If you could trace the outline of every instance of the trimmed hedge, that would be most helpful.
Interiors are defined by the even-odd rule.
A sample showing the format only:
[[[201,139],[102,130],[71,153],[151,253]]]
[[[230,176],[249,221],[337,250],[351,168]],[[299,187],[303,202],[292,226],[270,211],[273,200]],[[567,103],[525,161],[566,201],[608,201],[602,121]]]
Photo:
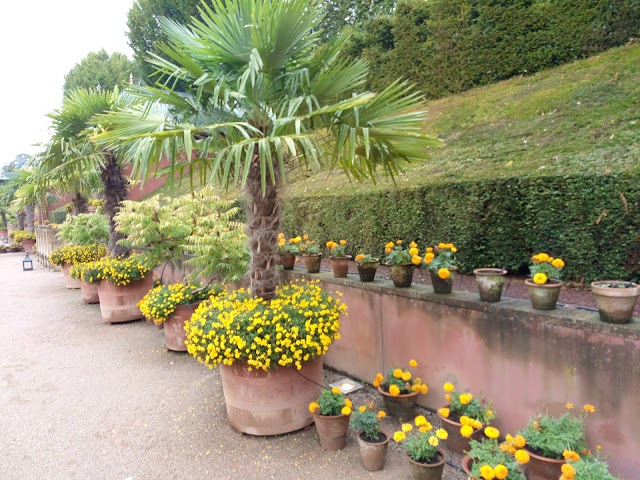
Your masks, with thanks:
[[[478,267],[501,267],[520,274],[528,272],[529,256],[541,251],[566,260],[565,278],[585,282],[597,279],[637,279],[640,271],[640,170],[631,172],[603,175],[497,179],[473,182],[430,184],[406,190],[360,193],[356,187],[351,196],[288,197],[284,205],[283,230],[289,235],[306,233],[321,242],[331,239],[348,239],[350,255],[362,252],[381,254],[387,241],[398,239],[415,240],[423,247],[443,242],[454,242],[458,248],[457,258],[460,270],[467,273]]]

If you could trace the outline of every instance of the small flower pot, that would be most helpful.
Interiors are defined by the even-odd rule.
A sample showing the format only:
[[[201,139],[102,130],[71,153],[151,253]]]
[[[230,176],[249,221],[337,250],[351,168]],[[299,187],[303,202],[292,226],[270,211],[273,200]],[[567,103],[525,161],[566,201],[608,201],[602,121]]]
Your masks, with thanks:
[[[640,286],[632,282],[607,280],[591,282],[591,289],[597,304],[601,321],[606,323],[625,324],[631,322],[634,309],[638,296],[640,296]]]
[[[391,278],[395,287],[398,288],[407,288],[411,286],[412,282],[415,265],[411,264],[402,264],[400,265],[391,265],[390,272]]]
[[[448,437],[445,441],[447,448],[453,452],[460,453],[460,454],[468,452],[470,449],[470,441],[473,440],[479,441],[482,436],[482,428],[474,431],[474,433],[469,437],[464,437],[460,432],[462,425],[460,423],[444,417],[438,412],[438,415],[441,421],[443,429],[448,433]]]
[[[557,480],[562,474],[561,467],[567,462],[563,459],[555,459],[541,456],[534,453],[527,449],[531,459],[527,465],[527,480]]]
[[[328,451],[335,451],[343,449],[346,445],[346,438],[350,417],[347,415],[323,416],[314,413],[313,415],[320,442],[322,448]]]
[[[22,248],[26,254],[32,254],[33,252],[33,248],[37,241],[33,240],[27,239],[26,240],[22,240],[21,243]]]
[[[307,273],[317,273],[320,271],[321,261],[322,256],[318,254],[319,255],[302,255],[303,260],[307,269]]]
[[[378,390],[383,397],[385,409],[390,416],[407,421],[411,420],[414,416],[415,408],[419,392],[412,392],[395,396],[392,395],[380,386]]]
[[[503,269],[493,268],[480,268],[473,271],[478,285],[480,298],[484,302],[498,302],[500,301],[507,271]]]
[[[430,464],[414,461],[407,453],[407,456],[409,463],[410,478],[414,480],[439,480],[442,478],[444,467],[448,457],[444,450],[438,447],[438,455],[435,462]]]
[[[191,316],[200,303],[201,302],[195,302],[197,303],[176,306],[174,311],[164,323],[163,328],[165,343],[167,350],[180,352],[187,351],[186,343],[187,335],[185,329],[185,324],[190,320]]]
[[[357,437],[362,463],[365,469],[369,471],[378,471],[384,468],[388,446],[391,437],[387,434],[383,432],[379,432],[381,437],[378,441],[368,441],[363,438],[364,433],[360,433]]]
[[[82,280],[80,289],[81,291],[81,296],[84,304],[94,304],[99,303],[98,287],[97,284],[87,283]]]
[[[541,310],[551,310],[555,309],[563,283],[562,281],[555,279],[550,279],[544,284],[536,284],[530,279],[526,279],[525,284],[527,287],[530,300],[534,309]]]
[[[284,270],[293,270],[295,263],[296,258],[295,254],[289,253],[284,253],[280,255],[280,263],[282,266]]]
[[[436,271],[431,270],[429,271],[433,289],[435,294],[449,294],[452,292],[453,280],[453,270],[450,270],[450,274],[448,278],[444,279],[440,278]]]
[[[331,257],[332,263],[332,267],[333,273],[335,278],[346,278],[348,274],[349,267],[349,263],[352,257],[350,256],[346,256],[342,257]]]
[[[70,269],[72,265],[67,263],[64,263],[61,268],[64,277],[65,285],[67,289],[80,289],[82,286],[82,280],[71,277],[70,273]]]
[[[374,281],[376,272],[379,265],[379,262],[373,262],[371,263],[361,264],[357,264],[357,268],[360,279],[363,282],[370,282]]]

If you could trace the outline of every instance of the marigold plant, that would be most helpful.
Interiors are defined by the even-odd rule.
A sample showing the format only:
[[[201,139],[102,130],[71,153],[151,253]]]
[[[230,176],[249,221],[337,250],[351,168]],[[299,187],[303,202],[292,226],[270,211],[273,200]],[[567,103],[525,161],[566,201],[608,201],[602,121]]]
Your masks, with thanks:
[[[10,237],[15,243],[19,243],[24,240],[36,240],[36,233],[25,230],[15,230],[10,233]]]
[[[404,449],[411,459],[417,462],[428,464],[435,463],[439,454],[437,450],[441,440],[446,440],[449,434],[443,429],[434,430],[430,422],[424,416],[420,415],[414,419],[415,428],[412,423],[405,423],[401,425],[401,430],[396,432],[393,437],[395,442],[402,443]]]
[[[357,264],[363,267],[373,267],[378,265],[380,259],[370,254],[358,253],[354,260]]]
[[[585,454],[581,456],[576,453],[569,458],[565,456],[567,463],[563,466],[562,475],[558,480],[617,480],[609,471],[608,464],[600,458],[600,447],[598,446],[596,455]]]
[[[382,410],[376,410],[373,402],[371,402],[367,405],[363,405],[352,412],[350,423],[351,427],[356,431],[361,432],[362,437],[365,441],[374,442],[380,440],[381,435],[380,428],[380,422],[382,418],[386,417],[386,413]]]
[[[376,376],[373,382],[373,386],[377,388],[380,387],[385,391],[394,396],[416,392],[423,394],[428,393],[428,385],[419,378],[414,376],[409,369],[395,367],[388,370],[386,377],[379,373]],[[418,366],[417,362],[413,359],[409,361],[409,366],[413,368]]]
[[[338,242],[332,241],[334,240],[329,240],[326,245],[328,256],[333,257],[346,257],[346,250],[348,242],[345,240],[341,240]]]
[[[530,273],[534,283],[541,285],[547,283],[549,279],[561,279],[561,272],[565,265],[565,262],[559,258],[554,258],[543,252],[532,256],[531,258]]]
[[[412,242],[406,247],[404,240],[396,240],[395,242],[391,241],[385,245],[385,250],[384,263],[391,265],[399,265],[412,264],[418,266],[422,263],[422,258],[419,251],[418,245],[416,242]]]
[[[230,292],[224,292],[201,303],[186,326],[188,352],[201,362],[213,369],[220,364],[231,365],[236,362],[245,361],[252,368],[267,370],[281,366],[294,366],[300,370],[303,363],[326,353],[332,342],[339,338],[340,317],[347,309],[339,298],[340,294],[330,295],[321,289],[318,282],[298,281],[278,287],[274,300],[255,298],[243,289]]]
[[[323,389],[319,398],[309,405],[309,411],[312,413],[323,416],[350,415],[351,413],[352,403],[350,399],[346,398],[339,388],[335,387],[331,389]]]
[[[278,251],[280,255],[290,253],[295,255],[300,253],[300,248],[299,246],[302,241],[303,240],[301,236],[292,237],[287,240],[283,232],[280,232],[277,237]]]
[[[98,283],[102,280],[106,280],[117,286],[125,286],[135,281],[140,280],[147,276],[155,266],[153,260],[147,255],[142,254],[120,259],[114,258],[108,258],[98,261],[89,263],[85,268],[82,276],[82,280],[87,283]]]
[[[298,247],[301,254],[306,255],[317,255],[321,254],[321,247],[315,240],[311,240],[306,234],[302,236],[302,241],[298,243]]]
[[[173,314],[177,306],[191,304],[203,301],[213,295],[220,294],[224,289],[219,285],[207,286],[179,283],[167,285],[159,285],[148,292],[139,303],[138,305],[143,315],[158,324],[160,324],[167,320],[171,314]]]
[[[99,260],[107,255],[107,250],[103,245],[97,244],[92,244],[88,245],[67,245],[56,249],[49,255],[49,261],[54,265],[61,265],[65,264],[76,265],[83,263],[92,262]]]
[[[501,448],[496,439],[491,439],[481,442],[471,440],[470,445],[469,455],[472,459],[472,465],[471,472],[473,477],[480,479],[491,480],[495,479],[504,480],[525,480],[526,478],[521,469],[521,465],[528,463],[529,458],[520,456],[522,462],[518,461],[516,457]]]
[[[465,391],[457,391],[452,383],[446,382],[443,387],[445,394],[445,399],[449,406],[439,409],[438,413],[443,417],[461,424],[460,434],[468,438],[473,434],[475,430],[479,430],[485,424],[489,424],[491,420],[495,418],[496,414],[494,409],[488,404],[479,400],[471,392]]]
[[[423,258],[426,268],[437,273],[440,278],[444,280],[450,277],[455,265],[455,254],[458,250],[453,243],[441,243],[435,247],[428,247]]]

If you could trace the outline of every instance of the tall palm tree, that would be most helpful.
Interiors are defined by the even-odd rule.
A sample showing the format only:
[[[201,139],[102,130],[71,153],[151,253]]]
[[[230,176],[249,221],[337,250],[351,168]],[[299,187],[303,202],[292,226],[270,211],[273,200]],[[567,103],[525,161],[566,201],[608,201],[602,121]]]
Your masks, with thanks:
[[[440,144],[438,140],[423,134],[424,113],[418,110],[422,99],[405,83],[397,82],[379,94],[363,91],[368,65],[362,60],[347,61],[340,53],[348,37],[338,37],[332,43],[319,46],[318,24],[323,18],[322,0],[212,0],[211,7],[204,5],[199,19],[187,27],[163,18],[159,22],[169,41],[160,47],[168,60],[151,54],[150,61],[156,66],[159,80],[156,87],[133,87],[132,94],[139,100],[131,106],[97,117],[97,123],[109,123],[110,129],[94,137],[95,141],[132,159],[134,170],[142,176],[149,175],[165,155],[171,162],[166,172],[170,182],[178,175],[207,175],[225,185],[238,184],[245,188],[251,253],[250,279],[254,295],[272,299],[278,282],[276,239],[280,219],[279,194],[289,163],[307,168],[312,163],[341,168],[356,180],[375,179],[379,169],[393,178],[402,162],[424,160],[429,147]],[[174,91],[175,85],[187,85],[186,91]]]

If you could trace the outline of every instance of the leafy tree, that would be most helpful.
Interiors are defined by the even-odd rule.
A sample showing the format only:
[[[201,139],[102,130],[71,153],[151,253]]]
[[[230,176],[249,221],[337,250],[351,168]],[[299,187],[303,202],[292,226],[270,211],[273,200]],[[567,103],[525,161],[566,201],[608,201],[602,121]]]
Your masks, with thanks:
[[[325,16],[319,25],[323,32],[322,35],[325,40],[329,40],[339,34],[346,26],[350,26],[357,30],[361,28],[369,19],[383,15],[390,15],[395,8],[396,0],[324,0]]]
[[[63,89],[65,94],[79,88],[93,89],[112,90],[116,87],[126,87],[129,83],[134,70],[134,63],[123,54],[116,51],[110,56],[104,49],[97,52],[91,52],[79,63],[74,66],[65,76]]]
[[[429,147],[439,145],[439,141],[422,133],[425,114],[420,109],[421,99],[408,84],[394,83],[379,94],[362,90],[367,74],[367,64],[360,60],[347,60],[340,52],[349,38],[341,35],[319,48],[320,38],[318,31],[323,12],[321,0],[238,0],[224,5],[221,0],[213,0],[211,8],[204,6],[202,17],[186,27],[168,19],[160,19],[160,24],[169,41],[159,49],[170,59],[153,58],[162,80],[171,86],[179,79],[186,88],[180,92],[148,87],[133,87],[132,92],[141,102],[96,118],[96,122],[110,125],[110,129],[92,138],[103,147],[113,149],[125,158],[132,158],[137,173],[149,172],[165,157],[169,159],[168,178],[170,182],[178,174],[197,171],[226,185],[237,184],[245,189],[247,201],[247,226],[251,255],[249,276],[254,294],[263,298],[273,298],[278,281],[276,240],[280,222],[279,193],[285,179],[288,162],[296,162],[302,169],[318,163],[341,168],[356,180],[375,179],[380,170],[393,177],[403,162],[424,160]]]

